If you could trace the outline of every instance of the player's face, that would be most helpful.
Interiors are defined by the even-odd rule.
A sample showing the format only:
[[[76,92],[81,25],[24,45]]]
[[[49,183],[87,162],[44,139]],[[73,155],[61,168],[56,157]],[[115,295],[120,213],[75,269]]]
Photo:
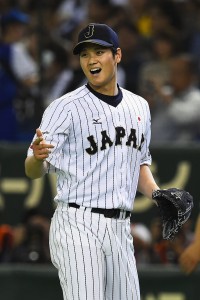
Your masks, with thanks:
[[[115,95],[117,90],[117,65],[121,59],[121,50],[117,48],[117,52],[114,56],[111,49],[107,48],[97,45],[87,43],[80,53],[80,64],[84,73],[87,78],[90,85],[94,90],[100,93],[108,95]]]

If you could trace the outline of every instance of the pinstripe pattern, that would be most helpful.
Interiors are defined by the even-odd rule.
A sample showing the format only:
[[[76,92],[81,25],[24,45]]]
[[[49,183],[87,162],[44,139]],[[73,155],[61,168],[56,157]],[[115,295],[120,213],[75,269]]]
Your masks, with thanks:
[[[40,127],[43,132],[50,132],[44,136],[48,142],[52,143],[55,147],[49,156],[48,160],[53,167],[53,171],[57,171],[58,179],[56,201],[73,202],[87,207],[116,208],[123,208],[131,211],[137,187],[140,165],[145,163],[150,165],[151,161],[151,157],[149,153],[150,129],[150,117],[148,105],[146,101],[140,97],[123,89],[122,88],[123,98],[116,108],[99,99],[86,88],[88,87],[84,86],[71,93],[65,95],[52,103],[45,111]],[[119,137],[117,146],[116,144],[116,133],[118,128],[124,129],[124,137]],[[94,150],[89,138],[93,139],[97,149],[94,154],[88,154],[87,149]],[[103,137],[104,133],[110,140],[105,140],[105,149],[101,150]],[[130,135],[135,132],[136,143],[132,139],[127,146]],[[143,136],[145,137],[140,150],[140,144]],[[30,148],[28,155],[32,155],[32,151]],[[94,124],[94,119],[100,121]],[[112,146],[108,145],[111,140]]]
[[[68,208],[66,204],[59,204],[53,217],[50,230],[50,246],[52,261],[59,270],[59,276],[65,300],[120,300],[124,299],[129,300],[140,300],[138,279],[133,250],[133,245],[132,238],[130,234],[130,223],[129,219],[122,220],[106,218],[102,215],[97,214],[73,208]]]
[[[110,105],[111,99],[107,103],[105,99],[93,92],[87,86],[83,86],[78,89],[52,102],[44,113],[40,127],[44,133],[44,139],[55,146],[47,159],[50,164],[49,172],[57,172],[57,193],[55,200],[58,204],[57,208],[51,222],[50,235],[50,247],[52,262],[57,267],[63,294],[64,300],[140,300],[138,276],[134,256],[133,242],[131,237],[129,220],[105,218],[103,214],[91,213],[90,211],[68,207],[68,202],[80,204],[81,207],[118,208],[130,211],[132,208],[137,188],[140,169],[141,164],[151,164],[151,157],[149,152],[150,132],[150,114],[147,102],[142,98],[124,89],[118,94],[123,96],[116,106]],[[33,155],[30,148],[27,155]]]

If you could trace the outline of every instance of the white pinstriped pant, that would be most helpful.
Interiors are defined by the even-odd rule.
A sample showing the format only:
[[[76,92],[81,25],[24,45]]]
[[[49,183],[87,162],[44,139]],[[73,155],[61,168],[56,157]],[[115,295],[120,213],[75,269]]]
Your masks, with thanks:
[[[50,231],[50,249],[52,262],[58,270],[61,287],[62,287],[64,300],[140,300],[140,296],[138,276],[135,262],[132,237],[130,233],[130,218],[124,220],[120,219],[105,218],[103,214],[92,213],[87,210],[77,209],[63,204],[59,204],[52,219]]]

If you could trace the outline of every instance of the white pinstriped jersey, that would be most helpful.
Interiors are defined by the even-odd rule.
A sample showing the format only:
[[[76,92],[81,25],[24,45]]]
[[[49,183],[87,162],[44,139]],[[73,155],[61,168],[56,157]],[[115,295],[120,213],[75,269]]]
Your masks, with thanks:
[[[45,140],[49,142],[55,146],[52,151],[47,160],[51,166],[49,172],[57,172],[57,194],[55,198],[56,201],[73,202],[86,207],[115,208],[121,208],[127,210],[132,210],[134,200],[137,188],[140,168],[141,164],[151,164],[151,156],[149,152],[150,134],[150,115],[148,103],[141,97],[121,88],[122,94],[122,101],[115,107],[98,98],[96,94],[91,92],[92,91],[85,85],[72,92],[65,95],[51,103],[44,113],[40,127],[44,135]],[[32,150],[28,149],[28,155],[32,155]]]

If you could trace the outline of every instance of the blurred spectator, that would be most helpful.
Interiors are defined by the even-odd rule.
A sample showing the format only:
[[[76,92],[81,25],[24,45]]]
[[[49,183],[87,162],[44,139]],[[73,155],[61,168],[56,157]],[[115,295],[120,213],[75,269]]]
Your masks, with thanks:
[[[179,232],[176,236],[173,241],[164,240],[162,236],[162,223],[160,218],[159,217],[154,219],[151,223],[150,230],[152,238],[152,242],[151,263],[158,264],[178,264],[178,260],[181,252],[190,244],[193,238],[192,223],[189,221],[183,225]]]
[[[110,5],[110,10],[109,17],[107,18],[105,23],[111,27],[111,28],[115,28],[118,31],[121,27],[122,24],[123,26],[123,23],[130,23],[132,24],[129,19],[129,15],[127,7],[124,5],[112,5],[111,7]]]
[[[96,23],[106,23],[109,18],[112,11],[113,6],[111,5],[110,1],[104,0],[89,0],[88,4],[88,8],[87,23],[93,22]]]
[[[167,247],[167,241],[163,239],[162,234],[162,223],[160,218],[159,217],[153,219],[150,226],[150,230],[152,238],[152,250],[151,263],[156,264],[166,264],[168,260],[167,259],[166,249]]]
[[[199,83],[200,86],[200,57],[199,52],[200,54],[200,17],[199,19],[200,11],[200,2],[197,0],[192,0],[190,1],[186,1],[183,8],[181,10],[181,15],[183,19],[186,39],[185,38],[186,47],[186,51],[195,57],[196,61],[198,65]]]
[[[50,263],[49,242],[48,237],[49,235],[50,217],[40,212],[35,209],[32,209],[26,212],[21,224],[15,226],[11,226],[7,224],[2,224],[0,227],[0,262],[3,263],[13,262],[16,263]]]
[[[133,237],[134,243],[134,249],[136,261],[137,265],[142,265],[151,263],[151,241],[152,243],[151,233],[147,227],[144,224],[140,223],[132,223],[131,226],[131,233]]]
[[[14,238],[13,233],[12,227],[7,224],[4,224],[0,225],[0,263],[3,263],[10,262],[13,245]]]
[[[191,242],[193,239],[194,234],[192,228],[192,224],[191,220],[188,220],[182,227],[179,232],[176,236],[173,241],[167,241],[167,248],[166,250],[168,263],[171,264],[178,264],[179,259],[180,255],[184,250]]]
[[[181,20],[182,24],[184,28],[184,33],[186,37],[191,33],[197,30],[198,29],[200,29],[200,21],[199,16],[200,8],[200,4],[199,0],[193,0],[187,1],[183,0],[185,1],[174,1],[176,5],[177,11]]]
[[[151,27],[151,18],[149,8],[150,10],[151,0],[129,0],[128,10],[129,12],[129,18],[132,23],[136,26],[140,35],[145,38],[149,38],[150,37],[152,32]]]
[[[178,40],[183,38],[184,37],[184,33],[182,21],[181,16],[174,1],[168,0],[163,1],[157,0],[155,1],[154,1],[150,4],[149,13],[151,21],[151,33],[150,37],[152,37],[156,35],[161,32],[165,32],[169,34]]]
[[[181,54],[171,59],[170,65],[170,86],[166,86],[162,89],[159,90],[160,107],[154,114],[152,118],[152,144],[154,143],[159,144],[171,142],[176,143],[182,143],[195,142],[198,140],[200,132],[200,91],[197,84],[197,75],[196,64],[193,58],[186,54]]]
[[[84,80],[84,76],[79,67],[79,63],[76,64],[77,57],[69,59],[70,55],[63,48],[54,46],[49,49],[50,50],[51,60],[49,64],[45,70],[45,81],[43,89],[44,97],[44,103],[46,107],[55,99],[60,97],[69,91],[70,91],[70,86],[74,84],[78,87],[78,85]]]
[[[63,0],[58,4],[57,8],[52,11],[53,23],[55,31],[55,34],[59,35],[61,37],[66,39],[71,40],[71,34],[75,28],[87,18],[88,8],[88,0]]]
[[[178,50],[177,42],[170,34],[163,32],[158,33],[160,34],[155,35],[151,42],[151,53],[148,58],[146,62],[144,62],[139,71],[139,91],[143,97],[147,100],[150,106],[152,117],[153,117],[154,112],[160,104],[159,94],[159,90],[164,88],[169,85],[170,77],[170,67],[169,63],[171,58],[175,55]]]
[[[118,34],[123,54],[122,59],[120,65],[123,69],[125,73],[125,82],[124,87],[135,93],[138,93],[138,85],[139,87],[138,77],[141,66],[144,62],[144,59],[141,52],[142,52],[140,46],[140,39],[139,34],[137,29],[131,22],[125,21],[118,24],[117,29]]]
[[[11,261],[17,263],[21,262],[22,263],[50,263],[49,242],[48,235],[49,237],[50,218],[44,214],[34,209],[32,209],[25,214],[22,224],[13,228],[13,234],[15,243],[12,250]]]
[[[19,138],[18,133],[19,133],[18,129],[19,121],[20,113],[24,114],[23,110],[25,106],[25,100],[31,98],[30,89],[35,86],[38,80],[38,75],[37,68],[33,60],[30,56],[23,42],[30,19],[29,16],[18,10],[14,9],[1,16],[1,29],[0,52],[0,109],[0,140],[13,141],[17,141]]]

